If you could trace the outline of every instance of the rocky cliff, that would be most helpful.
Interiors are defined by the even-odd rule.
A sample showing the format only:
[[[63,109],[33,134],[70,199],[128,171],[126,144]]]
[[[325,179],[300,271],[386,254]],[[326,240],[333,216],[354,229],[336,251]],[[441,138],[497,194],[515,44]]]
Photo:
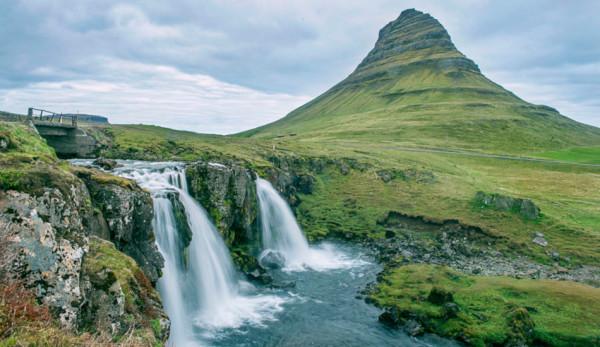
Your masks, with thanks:
[[[11,124],[9,128],[11,144],[0,156],[0,240],[2,244],[0,291],[21,287],[24,292],[31,292],[36,302],[32,305],[47,309],[51,316],[44,322],[50,330],[54,324],[64,329],[64,336],[74,336],[82,332],[90,332],[99,337],[109,336],[117,340],[123,338],[135,345],[152,345],[168,337],[169,325],[158,296],[151,283],[159,277],[162,260],[154,244],[151,223],[153,210],[149,194],[130,182],[102,173],[72,169],[68,164],[57,160],[53,152],[35,132],[25,126]],[[37,346],[40,328],[27,328],[36,319],[36,315],[19,317],[21,328],[2,332],[9,337],[15,334]],[[0,316],[10,316],[14,310],[3,301],[0,305]],[[20,336],[25,331],[30,331],[30,339]],[[58,341],[61,337],[55,336],[45,341]]]
[[[229,162],[224,164],[207,162],[196,162],[187,166],[186,172],[190,194],[199,201],[213,219],[228,245],[252,244],[258,241],[258,205],[255,182],[255,173],[249,169],[235,163]]]
[[[133,258],[143,270],[152,283],[156,283],[161,274],[161,270],[163,266],[163,260],[155,244],[152,223],[154,213],[152,199],[149,193],[143,190],[134,182],[126,179],[114,177],[96,170],[91,169],[75,168],[77,175],[83,179],[89,191],[92,203],[95,208],[99,227],[92,230],[95,235],[114,243],[119,250]]]

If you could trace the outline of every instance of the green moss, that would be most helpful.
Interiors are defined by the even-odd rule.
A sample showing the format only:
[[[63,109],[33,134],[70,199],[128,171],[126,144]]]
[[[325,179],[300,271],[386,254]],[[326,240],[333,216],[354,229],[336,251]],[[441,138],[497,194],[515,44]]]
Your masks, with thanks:
[[[534,280],[521,280],[505,277],[491,277],[469,276],[444,267],[431,265],[407,265],[388,271],[371,297],[381,307],[397,307],[399,311],[408,311],[419,317],[427,328],[432,332],[464,340],[473,345],[485,345],[502,344],[512,339],[524,339],[529,342],[542,343],[553,346],[590,346],[600,342],[600,289],[566,281]],[[460,308],[459,314],[453,318],[445,317],[442,303],[426,299],[431,295],[433,288],[439,291],[452,293],[452,299]]]
[[[91,180],[97,183],[102,185],[111,184],[120,186],[127,189],[134,189],[138,187],[136,183],[129,179],[114,175],[98,170],[77,166],[72,166],[68,169],[72,172],[79,177],[83,177]]]
[[[161,338],[160,324],[156,325],[159,317],[154,307],[153,302],[160,302],[158,295],[147,278],[133,259],[116,249],[113,243],[91,236],[89,244],[89,251],[84,258],[83,271],[91,277],[94,284],[101,289],[106,290],[116,281],[119,283],[125,299],[125,314],[120,320],[134,329],[134,335],[143,341],[154,343],[156,338]],[[94,279],[95,274],[108,273],[107,278]],[[117,341],[128,336],[122,335],[116,335],[112,337]],[[102,288],[104,282],[107,288]],[[87,323],[93,326],[93,321]]]
[[[154,335],[158,338],[160,338],[162,331],[160,320],[156,319],[154,319],[150,321],[150,324],[154,333]]]
[[[134,276],[134,272],[138,269],[136,262],[131,258],[116,249],[113,243],[94,237],[90,238],[89,252],[87,253],[83,263],[84,271],[89,274],[95,274],[99,273],[103,270],[108,269],[113,272],[120,285],[125,296],[126,304],[126,309],[131,312],[135,310],[135,294],[130,286],[131,280]]]

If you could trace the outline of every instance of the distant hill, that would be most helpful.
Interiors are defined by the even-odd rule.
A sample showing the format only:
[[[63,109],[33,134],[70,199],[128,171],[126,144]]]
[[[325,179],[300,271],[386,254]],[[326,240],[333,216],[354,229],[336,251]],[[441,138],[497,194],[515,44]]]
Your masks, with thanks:
[[[108,118],[104,116],[97,115],[81,114],[63,114],[66,116],[77,116],[78,120],[83,122],[100,123],[108,124]]]
[[[447,147],[503,152],[521,152],[600,144],[600,129],[579,123],[561,115],[554,109],[529,103],[485,77],[475,63],[457,50],[445,28],[432,16],[410,8],[380,30],[378,41],[352,74],[320,96],[273,123],[239,134],[239,136],[268,138],[296,135],[301,140],[385,141],[409,145]]]
[[[26,115],[18,114],[4,111],[0,111],[0,121],[18,121],[22,120],[26,118]]]

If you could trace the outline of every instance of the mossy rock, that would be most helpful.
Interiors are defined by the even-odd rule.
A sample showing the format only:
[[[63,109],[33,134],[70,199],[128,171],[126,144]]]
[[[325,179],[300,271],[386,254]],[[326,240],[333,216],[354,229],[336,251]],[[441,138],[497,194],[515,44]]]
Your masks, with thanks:
[[[165,332],[165,324],[160,325],[164,329],[156,331],[156,321],[166,321],[167,319],[160,303],[160,297],[147,278],[133,259],[117,250],[113,243],[91,236],[89,246],[89,251],[84,258],[83,265],[83,276],[90,283],[85,293],[89,300],[82,309],[82,320],[80,326],[82,330],[111,334],[117,340],[127,333],[131,331],[146,343],[151,344],[164,340],[168,334],[168,327]]]

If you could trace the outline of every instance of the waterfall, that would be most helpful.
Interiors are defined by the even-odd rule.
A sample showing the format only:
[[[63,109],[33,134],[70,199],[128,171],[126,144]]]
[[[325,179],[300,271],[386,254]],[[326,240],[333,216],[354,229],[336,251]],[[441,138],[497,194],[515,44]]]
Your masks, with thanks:
[[[308,255],[310,251],[308,242],[298,224],[289,206],[268,181],[257,177],[257,191],[261,215],[262,236],[263,248],[267,250],[274,250],[280,252],[285,256],[287,265],[301,265]]]
[[[319,271],[356,266],[357,263],[336,250],[332,245],[324,243],[317,247],[311,247],[296,220],[292,211],[287,203],[269,182],[257,177],[256,183],[259,202],[262,233],[263,257],[270,251],[275,251],[285,257],[285,270],[298,271],[309,269]]]
[[[203,341],[215,337],[225,329],[234,329],[246,324],[262,325],[264,321],[275,320],[274,315],[282,310],[283,298],[272,295],[259,295],[252,292],[253,287],[249,284],[241,281],[234,267],[228,250],[219,233],[200,204],[189,195],[184,170],[180,165],[173,163],[124,162],[124,166],[114,171],[119,175],[136,180],[143,187],[152,192],[155,215],[153,222],[158,247],[165,260],[163,274],[158,283],[158,289],[171,322],[171,334],[169,345],[180,347],[204,345]],[[179,200],[183,206],[192,235],[192,239],[188,250],[189,258],[186,265],[184,254],[169,194],[177,194]]]

